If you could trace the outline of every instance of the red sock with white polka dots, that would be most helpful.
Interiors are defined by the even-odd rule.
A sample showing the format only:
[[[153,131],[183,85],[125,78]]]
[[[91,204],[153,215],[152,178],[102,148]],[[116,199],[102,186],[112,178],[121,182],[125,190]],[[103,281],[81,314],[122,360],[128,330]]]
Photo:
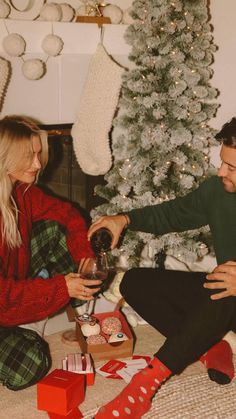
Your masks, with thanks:
[[[114,418],[125,419],[129,418],[138,419],[142,417],[151,407],[151,400],[162,383],[171,375],[171,371],[155,357],[147,367],[135,375],[130,382],[122,391],[118,396],[106,405],[100,408],[98,412],[95,416],[95,419],[110,419]]]

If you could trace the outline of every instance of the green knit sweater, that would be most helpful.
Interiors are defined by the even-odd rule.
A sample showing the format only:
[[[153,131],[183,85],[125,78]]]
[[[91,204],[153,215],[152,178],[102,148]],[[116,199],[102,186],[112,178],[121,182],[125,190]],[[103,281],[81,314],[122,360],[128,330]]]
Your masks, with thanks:
[[[147,232],[159,235],[165,234],[171,232],[179,232],[198,228],[205,225],[209,225],[212,236],[216,257],[219,264],[228,261],[236,260],[236,193],[225,192],[222,181],[218,176],[213,176],[202,183],[197,189],[183,197],[174,199],[164,203],[133,210],[128,213],[131,221],[129,227],[131,230]]]

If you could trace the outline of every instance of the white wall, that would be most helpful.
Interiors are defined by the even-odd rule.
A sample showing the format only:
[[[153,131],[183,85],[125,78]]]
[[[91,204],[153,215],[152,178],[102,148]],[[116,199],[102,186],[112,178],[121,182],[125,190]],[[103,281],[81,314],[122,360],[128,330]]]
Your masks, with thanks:
[[[218,50],[215,54],[215,61],[213,65],[214,73],[212,84],[219,89],[220,93],[218,100],[221,104],[221,106],[217,113],[217,117],[212,122],[213,126],[218,129],[224,123],[232,117],[236,115],[236,44],[236,27],[235,22],[236,8],[236,4],[235,0],[227,0],[223,2],[220,0],[211,0],[211,6],[212,22],[214,29],[214,39],[215,43],[218,47]]]
[[[212,85],[219,90],[219,95],[217,99],[218,103],[221,105],[217,112],[216,117],[210,121],[211,126],[218,130],[226,122],[236,115],[236,79],[235,75],[236,57],[236,27],[235,23],[236,5],[235,0],[227,0],[223,2],[220,0],[211,0],[211,4],[210,8],[211,14],[211,21],[213,28],[214,41],[218,48],[217,52],[215,54],[215,60],[213,65],[214,75],[212,79]],[[214,147],[212,150],[212,162],[218,167],[220,162],[219,157],[219,147]]]

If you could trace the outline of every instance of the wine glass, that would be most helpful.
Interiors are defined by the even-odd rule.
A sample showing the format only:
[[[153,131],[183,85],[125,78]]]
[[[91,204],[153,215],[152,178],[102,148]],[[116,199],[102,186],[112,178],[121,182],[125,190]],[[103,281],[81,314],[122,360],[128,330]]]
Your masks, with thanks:
[[[92,280],[98,279],[102,281],[106,280],[108,277],[109,270],[108,266],[107,259],[104,254],[103,254],[90,258],[86,258],[82,260],[80,265],[78,271],[83,279],[87,279]],[[79,321],[87,322],[91,322],[93,319],[92,315],[95,307],[96,301],[100,292],[99,290],[98,292],[94,294],[94,300],[89,300],[86,303],[85,313],[77,317]],[[87,287],[92,288],[96,288],[101,287],[102,283],[101,285],[90,285],[92,286],[87,285]],[[90,310],[91,301],[93,302],[92,310]]]

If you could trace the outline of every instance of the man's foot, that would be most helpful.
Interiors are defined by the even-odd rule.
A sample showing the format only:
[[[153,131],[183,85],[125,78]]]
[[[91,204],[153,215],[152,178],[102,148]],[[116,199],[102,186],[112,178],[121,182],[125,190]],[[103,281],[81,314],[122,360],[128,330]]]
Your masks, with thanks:
[[[230,383],[234,376],[233,354],[230,346],[228,342],[224,340],[222,340],[209,349],[205,354],[201,356],[200,360],[206,367],[208,371],[209,378],[213,381],[217,382],[219,384],[226,384]]]
[[[170,376],[171,372],[169,369],[156,358],[154,358],[148,366],[133,377],[131,381],[122,391],[118,396],[106,405],[100,408],[98,412],[95,416],[95,419],[110,419],[115,418],[124,419],[126,418],[139,419],[151,408],[151,400],[162,383]]]

